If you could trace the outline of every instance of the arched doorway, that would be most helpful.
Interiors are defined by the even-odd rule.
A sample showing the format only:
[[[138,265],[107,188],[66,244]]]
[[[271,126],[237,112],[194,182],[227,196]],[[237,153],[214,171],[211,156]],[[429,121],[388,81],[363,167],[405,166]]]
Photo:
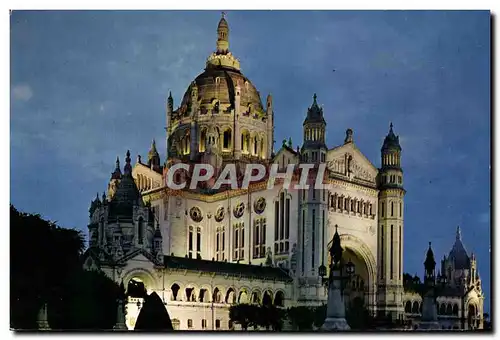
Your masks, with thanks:
[[[469,304],[468,307],[467,319],[468,327],[469,331],[471,329],[476,329],[478,326],[478,311],[477,306],[473,304]]]
[[[126,292],[126,324],[129,329],[134,329],[137,318],[144,303],[144,300],[147,295],[147,288],[145,280],[139,275],[137,276],[131,276],[129,280],[125,281],[127,289]]]
[[[342,260],[344,264],[348,263],[349,261],[353,263],[355,267],[355,273],[351,276],[346,284],[345,293],[345,297],[346,309],[353,305],[354,301],[359,305],[366,306],[370,303],[369,296],[369,272],[367,264],[361,256],[351,248],[345,248],[344,252],[342,256]]]
[[[126,293],[127,297],[136,298],[144,298],[146,294],[146,288],[144,282],[138,277],[134,277],[129,280],[129,281],[127,285],[127,289]]]
[[[376,260],[371,250],[363,240],[351,234],[340,234],[341,244],[344,251],[342,255],[342,260],[345,264],[350,261],[355,265],[355,271],[354,275],[348,283],[345,292],[346,300],[345,298],[346,307],[355,297],[361,297],[364,301],[364,306],[372,313],[376,305],[375,285],[376,281]],[[329,250],[331,246],[331,241],[336,228],[329,224],[328,237],[329,241],[327,249]],[[327,278],[329,275],[329,271],[331,259],[328,251],[324,253],[327,270]]]

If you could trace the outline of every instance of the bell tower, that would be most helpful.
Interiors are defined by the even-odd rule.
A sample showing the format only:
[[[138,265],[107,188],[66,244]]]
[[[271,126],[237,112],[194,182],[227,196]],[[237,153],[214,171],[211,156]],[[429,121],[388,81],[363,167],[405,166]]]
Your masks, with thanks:
[[[384,315],[390,315],[392,319],[401,319],[404,313],[403,304],[403,241],[404,219],[404,196],[406,192],[403,187],[403,172],[401,166],[401,147],[399,143],[399,136],[394,135],[393,126],[391,122],[389,133],[385,138],[381,151],[381,168],[379,172],[378,184],[379,188],[378,209],[378,271],[377,286],[378,313]]]

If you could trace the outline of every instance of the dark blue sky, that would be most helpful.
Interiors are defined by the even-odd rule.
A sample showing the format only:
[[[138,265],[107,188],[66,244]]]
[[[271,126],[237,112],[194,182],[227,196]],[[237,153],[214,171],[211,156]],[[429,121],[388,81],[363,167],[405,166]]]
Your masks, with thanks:
[[[303,118],[315,92],[326,113],[328,147],[343,143],[346,128],[353,128],[355,143],[376,166],[380,165],[380,148],[391,120],[402,144],[405,185],[407,190],[404,235],[404,271],[422,275],[425,252],[430,240],[438,258],[449,252],[454,241],[456,225],[461,225],[465,248],[476,253],[486,295],[485,309],[489,311],[490,283],[490,13],[482,11],[469,12],[345,11],[232,11],[226,16],[230,26],[230,50],[240,59],[243,72],[260,91],[262,100],[269,92],[274,96],[276,142],[291,136],[295,145],[300,144]],[[217,11],[189,12],[164,11],[158,12],[17,12],[11,16],[11,202],[20,210],[39,213],[63,226],[86,230],[89,204],[96,193],[105,191],[117,154],[122,160],[127,149],[146,158],[152,138],[156,139],[163,159],[164,155],[165,99],[171,89],[176,106],[190,82],[203,70],[206,58],[215,49],[216,27],[221,13]]]

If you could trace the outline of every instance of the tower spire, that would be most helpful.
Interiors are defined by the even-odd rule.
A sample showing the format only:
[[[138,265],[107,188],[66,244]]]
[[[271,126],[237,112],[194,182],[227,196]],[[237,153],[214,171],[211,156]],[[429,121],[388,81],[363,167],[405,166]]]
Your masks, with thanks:
[[[116,166],[114,172],[112,174],[111,179],[120,179],[122,174],[121,172],[120,165],[120,161],[118,156],[117,155],[116,162]]]
[[[127,150],[126,157],[126,165],[124,167],[124,174],[131,175],[132,171],[132,168],[130,163],[131,161],[130,156],[130,152],[131,151]]]
[[[461,241],[461,233],[460,226],[457,226],[456,233],[456,239],[457,241]]]

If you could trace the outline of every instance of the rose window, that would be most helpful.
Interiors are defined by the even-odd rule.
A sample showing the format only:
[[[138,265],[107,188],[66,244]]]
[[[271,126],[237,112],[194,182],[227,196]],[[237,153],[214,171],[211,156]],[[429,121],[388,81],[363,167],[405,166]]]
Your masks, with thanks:
[[[244,213],[244,202],[243,204],[242,202],[235,206],[233,211],[235,218],[240,218]]]
[[[190,216],[193,221],[197,222],[201,222],[203,218],[201,211],[198,207],[192,207],[190,211]]]
[[[215,217],[216,222],[220,222],[224,219],[225,215],[225,212],[224,207],[219,207],[216,212]]]
[[[266,205],[266,201],[264,197],[261,197],[255,201],[254,204],[254,209],[257,214],[261,214],[264,212]]]

